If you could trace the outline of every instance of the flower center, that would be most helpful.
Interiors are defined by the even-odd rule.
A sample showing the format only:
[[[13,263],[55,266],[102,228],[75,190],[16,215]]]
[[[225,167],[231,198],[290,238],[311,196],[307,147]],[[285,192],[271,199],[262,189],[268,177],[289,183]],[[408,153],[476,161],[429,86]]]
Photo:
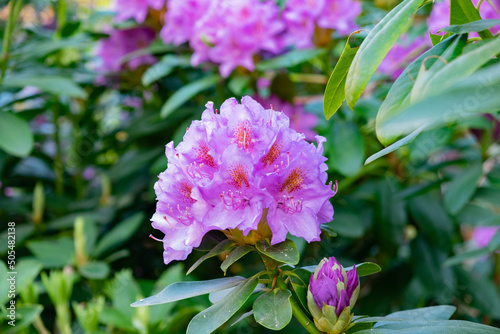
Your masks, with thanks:
[[[182,198],[185,202],[192,203],[196,202],[196,200],[191,197],[192,185],[191,185],[187,182],[183,181],[178,185],[177,189],[182,196]]]
[[[300,167],[296,167],[291,171],[281,186],[280,191],[280,192],[284,192],[285,191],[288,193],[292,193],[292,192],[301,188],[305,179],[305,175],[301,168]]]
[[[238,163],[228,169],[231,176],[231,180],[228,183],[238,188],[241,188],[242,186],[249,187],[248,174],[247,170],[243,165]]]
[[[199,147],[196,149],[197,153],[197,158],[204,164],[209,166],[213,168],[217,168],[218,166],[214,159],[210,154],[209,156],[209,148],[207,144],[203,142],[204,143],[200,143]]]
[[[278,157],[280,155],[283,144],[281,141],[275,141],[273,145],[271,147],[268,152],[261,160],[262,163],[266,166],[268,166],[272,164]]]
[[[252,143],[253,136],[253,132],[251,127],[248,121],[244,121],[239,123],[234,133],[235,141],[237,144],[239,148],[244,148],[242,149],[250,150],[253,146],[253,141]]]

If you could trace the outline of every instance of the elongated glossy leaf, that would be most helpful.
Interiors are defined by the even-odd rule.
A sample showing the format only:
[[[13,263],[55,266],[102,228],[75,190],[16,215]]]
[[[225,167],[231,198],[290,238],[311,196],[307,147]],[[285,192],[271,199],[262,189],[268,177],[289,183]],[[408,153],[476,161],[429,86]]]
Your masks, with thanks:
[[[221,265],[221,269],[223,270],[224,274],[226,274],[227,269],[235,262],[248,253],[255,249],[251,246],[247,245],[243,245],[243,246],[238,247],[231,252],[223,262]]]
[[[230,288],[239,285],[246,281],[243,277],[235,276],[237,277],[229,277],[203,281],[178,282],[170,285],[157,294],[133,303],[130,305],[133,307],[146,306],[167,303],[209,293],[214,291],[218,291]],[[256,285],[257,281],[255,281]]]
[[[500,24],[500,19],[485,19],[464,24],[456,25],[452,25],[441,29],[440,31],[444,31],[459,34],[474,32],[485,30]]]
[[[497,38],[487,42],[471,51],[468,52],[455,59],[435,73],[425,82],[425,88],[418,94],[422,96],[436,95],[447,88],[471,75],[489,61],[494,56],[500,52],[500,39]]]
[[[467,23],[481,20],[481,17],[478,11],[470,0],[454,0],[450,2],[450,25],[464,24]],[[484,39],[493,37],[492,33],[488,30],[478,31],[479,36]]]
[[[33,147],[33,134],[32,134],[28,124],[25,120],[16,115],[9,112],[0,112],[0,148],[9,154],[19,157],[25,157],[29,155]]]
[[[400,148],[409,144],[414,141],[414,139],[420,135],[425,128],[426,127],[423,127],[416,130],[410,134],[394,143],[378,152],[374,154],[367,159],[366,158],[365,165],[366,165],[375,160],[386,155],[395,151]]]
[[[137,230],[144,220],[145,215],[141,212],[139,212],[116,225],[115,227],[106,233],[103,237],[98,243],[95,249],[92,254],[96,257],[99,257],[104,254],[108,251],[113,249],[117,247],[129,239]]]
[[[290,301],[291,294],[290,290],[274,289],[263,294],[256,299],[253,305],[253,311],[256,322],[269,329],[274,330],[280,330],[286,326],[291,321],[292,315],[292,309]]]
[[[177,67],[182,67],[189,66],[190,62],[189,58],[169,54],[165,56],[157,63],[148,68],[144,73],[142,77],[142,83],[147,86],[156,81],[167,76]]]
[[[265,240],[260,240],[256,245],[257,250],[262,253],[266,255],[274,260],[279,262],[286,263],[294,265],[298,264],[299,260],[299,253],[295,244],[293,241],[287,239],[283,242],[275,245],[271,245]]]
[[[225,298],[201,312],[194,317],[189,324],[187,330],[187,334],[207,334],[212,332],[232,317],[243,305],[250,296],[258,284],[258,277],[253,277],[239,284],[235,290]]]
[[[308,311],[307,300],[307,294],[309,282],[312,273],[307,270],[300,268],[296,268],[298,269],[293,270],[294,275],[290,275],[290,282],[294,291],[298,298],[304,310]]]
[[[27,77],[15,77],[5,78],[2,83],[2,86],[11,87],[23,88],[27,86],[33,86],[37,88],[41,91],[47,93],[72,97],[83,98],[87,98],[87,93],[77,84],[72,80],[66,77],[50,76],[34,76],[30,77],[26,76]]]
[[[206,254],[204,255],[193,264],[188,270],[186,274],[187,275],[189,274],[195,269],[204,261],[209,258],[216,256],[234,247],[235,243],[232,241],[228,239],[226,239],[221,242]]]
[[[398,38],[406,29],[410,22],[410,18],[418,9],[424,0],[405,0],[397,6],[378,23],[370,32],[361,45],[353,61],[346,78],[345,92],[347,103],[352,110],[367,84],[379,65],[387,54]]]
[[[466,79],[444,91],[439,95],[426,98],[408,107],[394,111],[393,115],[378,121],[377,128],[378,126],[377,134],[387,138],[391,138],[410,133],[422,127],[437,128],[442,126],[448,123],[463,119],[474,114],[493,112],[497,111],[500,103],[500,64],[487,67],[478,71]]]
[[[326,49],[300,49],[291,51],[283,55],[275,57],[271,59],[262,61],[256,65],[256,69],[260,71],[265,71],[286,68],[291,67],[310,60],[323,54],[326,52]]]
[[[160,114],[162,118],[165,118],[178,108],[197,94],[211,87],[217,83],[220,79],[219,75],[212,75],[197,80],[190,83],[184,86],[171,95],[162,107]]]
[[[438,68],[442,62],[436,61],[437,57],[448,62],[454,58],[457,54],[461,52],[466,42],[466,35],[462,36],[453,36],[443,41],[423,54],[410,64],[397,79],[391,88],[386,98],[382,104],[377,114],[376,121],[376,131],[378,139],[382,144],[387,145],[397,138],[399,134],[392,134],[381,130],[381,124],[388,118],[392,117],[401,110],[402,105],[409,100],[409,96],[413,89],[415,81],[421,67],[422,62],[426,59],[426,65]],[[434,64],[432,62],[434,58]]]
[[[362,330],[355,333],[361,334],[392,334],[396,333],[415,334],[500,334],[500,329],[476,323],[456,320],[434,321],[414,321],[406,320],[408,321],[395,322],[379,327],[368,330]]]
[[[355,55],[360,47],[351,47],[350,42],[351,34],[348,38],[342,54],[335,67],[328,81],[324,95],[323,108],[325,117],[328,120],[335,114],[342,104],[345,99],[345,85],[347,73],[350,67]],[[352,33],[357,35],[360,31]]]

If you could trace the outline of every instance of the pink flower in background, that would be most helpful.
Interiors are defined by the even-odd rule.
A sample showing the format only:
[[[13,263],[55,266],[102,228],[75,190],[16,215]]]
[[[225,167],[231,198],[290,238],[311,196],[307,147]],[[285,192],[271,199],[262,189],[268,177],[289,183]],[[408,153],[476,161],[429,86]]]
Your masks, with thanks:
[[[287,27],[286,38],[286,45],[294,45],[298,48],[303,48],[312,47],[312,37],[314,33],[317,18],[319,17],[322,12],[325,2],[325,0],[290,0],[286,2],[286,6],[283,12],[282,17]]]
[[[290,127],[296,131],[304,134],[306,139],[310,141],[314,140],[317,133],[314,128],[318,123],[318,117],[314,114],[305,112],[302,105],[293,105],[286,101],[282,100],[276,96],[272,96],[268,99],[264,99],[256,96],[256,100],[264,106],[270,108],[272,105],[272,109],[282,111],[290,120]]]
[[[438,33],[439,30],[450,25],[450,1],[448,0],[438,2],[434,3],[431,14],[427,21],[430,33],[439,35],[443,35],[447,32],[442,32]],[[500,1],[497,0],[492,2],[495,7],[494,9],[487,1],[482,1],[479,11],[482,19],[500,19]],[[500,30],[500,25],[490,28],[490,30],[494,35]],[[472,37],[478,37],[477,33],[474,32],[469,35]],[[472,0],[473,4],[477,7],[478,0]]]
[[[429,48],[427,38],[423,36],[417,37],[411,41],[408,40],[408,35],[402,35],[400,39],[392,48],[381,63],[378,69],[379,72],[390,76],[394,81],[411,62],[417,58],[425,51]]]
[[[152,218],[153,226],[164,233],[164,257],[165,263],[186,258],[193,248],[199,245],[204,234],[211,230],[239,229],[246,235],[252,230],[256,230],[261,219],[266,220],[272,232],[272,245],[284,241],[288,232],[309,242],[319,240],[320,224],[331,221],[333,217],[333,208],[329,200],[335,193],[330,185],[325,184],[327,180],[326,167],[322,144],[326,139],[317,135],[318,147],[304,140],[304,136],[289,127],[289,119],[283,112],[265,108],[249,97],[244,97],[240,104],[233,98],[223,102],[219,113],[213,109],[213,103],[208,103],[200,121],[194,121],[177,147],[171,142],[166,147],[168,169],[160,175],[155,187],[158,202],[156,212]]]
[[[489,243],[495,234],[496,234],[500,227],[498,226],[489,226],[485,227],[476,227],[473,232],[472,237],[472,239],[475,244],[478,248],[482,248],[488,246]]]
[[[147,15],[149,8],[152,8],[156,10],[160,10],[165,4],[165,0],[116,0],[114,7],[117,14],[115,18],[115,22],[122,22],[132,17],[138,23],[143,23]]]
[[[362,13],[362,7],[360,2],[351,0],[325,0],[325,4],[317,23],[319,27],[334,29],[341,35],[346,36],[359,28],[354,21]]]
[[[165,24],[160,33],[161,38],[167,43],[171,43],[175,45],[179,45],[190,40],[194,33],[196,23],[206,14],[212,0],[167,0],[167,7],[168,9],[165,15]]]
[[[146,27],[139,27],[135,28],[120,30],[112,30],[109,34],[108,38],[100,40],[96,48],[95,52],[100,61],[100,63],[97,70],[105,72],[118,72],[124,68],[124,64],[122,64],[121,59],[126,55],[134,51],[148,46],[155,38],[155,32],[153,29]],[[153,64],[156,60],[152,55],[144,55],[133,58],[128,63],[129,68],[133,70],[143,64]]]

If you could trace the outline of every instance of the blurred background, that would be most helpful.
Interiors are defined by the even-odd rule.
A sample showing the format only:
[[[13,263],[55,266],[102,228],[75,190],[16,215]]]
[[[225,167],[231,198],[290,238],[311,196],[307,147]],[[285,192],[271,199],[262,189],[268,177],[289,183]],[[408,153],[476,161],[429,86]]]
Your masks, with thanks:
[[[313,141],[316,133],[327,138],[325,149],[330,180],[338,180],[340,190],[332,200],[335,212],[331,233],[310,244],[295,238],[302,255],[300,265],[316,265],[323,257],[334,256],[345,266],[366,261],[378,263],[383,272],[363,279],[355,314],[383,315],[394,311],[431,305],[450,304],[458,307],[455,317],[500,327],[500,173],[500,115],[478,116],[424,133],[407,146],[364,166],[365,159],[383,148],[375,134],[375,116],[390,87],[406,65],[432,46],[429,32],[435,34],[450,21],[447,1],[421,7],[410,27],[383,62],[353,112],[344,105],[328,122],[323,115],[323,94],[328,79],[343,50],[348,34],[358,29],[370,29],[399,2],[391,0],[358,1],[350,0],[252,0],[230,1],[200,0],[34,1],[2,1],[0,11],[1,54],[0,59],[0,253],[0,314],[0,333],[184,333],[191,317],[211,304],[207,296],[146,308],[131,308],[128,304],[158,291],[170,283],[183,280],[202,280],[221,277],[219,257],[208,260],[187,277],[184,272],[204,253],[196,250],[182,263],[163,264],[162,244],[148,237],[153,231],[149,221],[155,210],[154,182],[167,165],[163,147],[172,140],[177,146],[192,120],[199,119],[207,101],[214,101],[217,109],[226,98],[250,95],[266,106],[285,112],[291,118],[291,126]],[[17,327],[8,326],[9,286],[5,285],[10,251],[15,250]],[[231,275],[248,276],[263,268],[257,255],[249,255],[229,269]],[[234,325],[220,328],[219,333],[265,333],[250,317]],[[479,10],[483,18],[500,18],[494,4],[484,1]],[[9,241],[8,222],[15,222],[15,249]],[[302,330],[294,321],[281,332],[301,334]],[[351,45],[359,44],[364,33],[351,37]]]

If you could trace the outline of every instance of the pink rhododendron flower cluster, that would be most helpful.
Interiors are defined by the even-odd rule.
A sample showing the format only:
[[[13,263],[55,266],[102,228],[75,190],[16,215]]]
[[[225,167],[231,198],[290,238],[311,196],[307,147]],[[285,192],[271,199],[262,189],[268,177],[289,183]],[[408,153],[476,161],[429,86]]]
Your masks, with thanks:
[[[235,67],[242,66],[250,70],[254,69],[254,55],[260,52],[275,54],[282,52],[286,47],[292,46],[299,48],[312,46],[312,38],[316,25],[322,28],[335,29],[342,35],[346,35],[356,29],[354,20],[361,12],[361,6],[358,2],[351,0],[328,0],[288,1],[282,14],[275,1],[245,0],[234,1],[216,0],[168,0],[164,26],[160,34],[164,42],[178,45],[188,41],[194,52],[192,59],[192,64],[197,65],[205,61],[209,61],[220,64],[220,71],[223,76],[228,76]]]
[[[392,48],[381,63],[378,69],[379,72],[390,76],[394,81],[398,77],[409,64],[429,48],[427,38],[423,36],[419,36],[410,41],[409,40],[408,35],[402,35],[399,40]]]
[[[96,48],[95,52],[101,63],[98,66],[98,70],[104,72],[117,72],[124,68],[124,64],[121,60],[124,56],[132,52],[145,47],[149,45],[155,38],[156,33],[153,29],[146,27],[139,27],[135,28],[118,30],[110,30],[108,38],[100,40]],[[133,70],[143,64],[153,64],[156,60],[152,55],[143,55],[134,58],[128,61],[128,67]]]
[[[201,121],[194,121],[177,147],[171,141],[166,147],[168,169],[160,174],[155,187],[158,202],[156,212],[152,218],[152,226],[164,233],[164,260],[166,264],[174,260],[184,260],[194,247],[198,247],[203,237],[209,230],[220,230],[237,229],[245,235],[258,228],[259,222],[267,222],[272,234],[271,245],[285,241],[288,232],[309,242],[319,240],[320,224],[331,221],[333,217],[333,208],[329,200],[335,193],[331,184],[326,186],[327,176],[323,145],[326,139],[317,135],[318,147],[305,140],[303,134],[298,133],[289,127],[289,118],[281,112],[265,108],[250,97],[243,97],[241,105],[233,98],[223,102],[219,112],[214,111],[212,102],[207,103]]]
[[[472,239],[475,244],[478,248],[482,248],[488,246],[488,245],[493,237],[497,232],[500,228],[499,226],[487,226],[483,227],[476,227],[473,232],[472,237]]]
[[[327,29],[336,29],[340,35],[347,35],[359,28],[354,21],[362,13],[361,3],[351,0],[288,0],[283,13],[283,19],[286,24],[287,32],[285,38],[287,45],[294,45],[298,48],[310,47],[313,46],[312,40],[316,26]]]
[[[450,21],[450,0],[443,0],[445,1],[436,2],[433,6],[432,12],[428,19],[428,24],[430,33],[439,35],[443,35],[447,32],[442,32],[438,33],[439,30],[449,25]],[[500,19],[500,0],[493,0],[492,3],[494,7],[490,5],[488,1],[483,1],[480,6],[479,11],[480,15],[482,19]],[[500,29],[500,24],[491,28],[490,31],[495,35]],[[477,33],[474,32],[469,35],[472,37],[478,37]],[[473,4],[477,7],[478,0],[472,0]]]
[[[115,22],[122,22],[132,17],[137,23],[143,23],[147,15],[149,8],[160,10],[165,4],[165,0],[115,0],[114,7],[117,14],[115,17]]]

